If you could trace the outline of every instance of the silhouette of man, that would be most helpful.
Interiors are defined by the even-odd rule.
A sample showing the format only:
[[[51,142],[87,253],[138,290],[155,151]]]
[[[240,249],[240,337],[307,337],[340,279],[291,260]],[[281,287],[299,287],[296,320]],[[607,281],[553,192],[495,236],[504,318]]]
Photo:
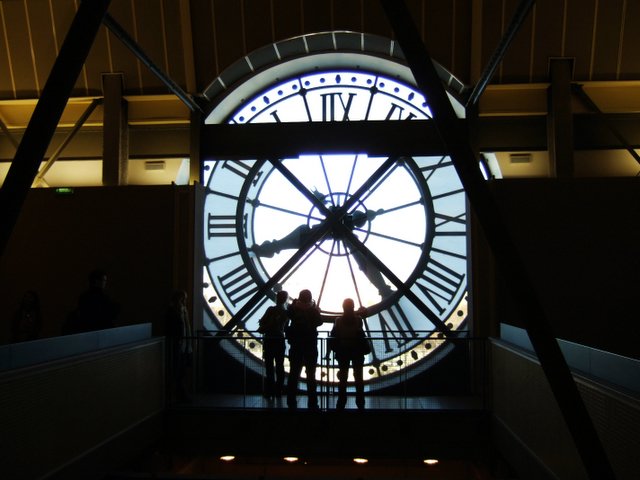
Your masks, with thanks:
[[[279,291],[276,295],[276,306],[270,306],[260,320],[258,331],[263,334],[263,355],[265,363],[265,389],[264,396],[268,398],[280,397],[283,392],[284,380],[284,360],[286,347],[284,330],[288,323],[287,301],[289,297],[287,291]]]
[[[317,327],[323,323],[321,318],[320,311],[313,300],[311,292],[305,289],[301,291],[298,298],[293,301],[288,310],[291,323],[287,329],[287,336],[290,346],[289,356],[291,369],[287,386],[287,404],[290,409],[298,408],[296,397],[298,384],[302,369],[304,366],[307,378],[308,409],[319,409],[316,390],[317,384],[315,376],[317,361]]]

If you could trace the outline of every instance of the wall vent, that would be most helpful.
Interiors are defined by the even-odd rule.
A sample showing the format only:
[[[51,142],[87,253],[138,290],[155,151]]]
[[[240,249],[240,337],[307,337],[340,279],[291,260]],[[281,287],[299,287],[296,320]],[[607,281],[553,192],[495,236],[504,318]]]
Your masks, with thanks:
[[[159,161],[145,161],[145,170],[149,171],[153,171],[164,170],[166,166],[165,161],[161,160],[157,160]]]
[[[512,164],[516,164],[531,163],[532,159],[532,157],[531,153],[511,153],[510,156],[510,163]]]

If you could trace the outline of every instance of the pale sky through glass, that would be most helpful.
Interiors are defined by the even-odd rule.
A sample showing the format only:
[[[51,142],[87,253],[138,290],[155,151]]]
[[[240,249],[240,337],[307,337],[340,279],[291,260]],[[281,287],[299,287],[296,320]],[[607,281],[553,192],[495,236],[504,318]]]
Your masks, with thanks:
[[[430,112],[423,96],[412,88],[394,80],[369,72],[336,71],[312,73],[277,84],[247,102],[231,116],[230,123],[246,123],[320,121],[329,119],[350,121],[419,118],[429,118]],[[375,218],[353,231],[361,242],[403,282],[415,269],[421,255],[427,227],[424,205],[419,204],[421,193],[412,175],[405,167],[395,169],[380,182],[363,195],[350,211],[376,212]],[[343,299],[350,296],[358,305],[369,306],[379,303],[383,298],[379,290],[380,280],[373,286],[343,242],[328,235],[308,252],[308,256],[283,278],[281,287],[295,297],[304,288],[310,289],[324,311],[340,312]],[[307,189],[324,197],[327,206],[339,206],[365,182],[386,158],[368,158],[366,154],[346,153],[341,155],[303,155],[298,158],[286,159],[283,163]],[[312,226],[324,220],[324,215],[295,187],[278,172],[272,169],[262,184],[259,194],[261,205],[255,209],[252,220],[253,242],[257,245],[282,239],[303,225]],[[298,249],[281,249],[272,259],[262,255],[256,258],[269,275],[273,275]],[[385,288],[395,291],[396,287],[384,277]]]
[[[383,182],[368,190],[352,210],[377,212],[370,224],[354,230],[357,237],[402,280],[406,279],[415,267],[421,253],[421,245],[424,240],[426,225],[423,206],[416,204],[420,199],[420,190],[405,168],[396,168]],[[381,300],[379,292],[364,275],[353,258],[344,255],[344,244],[328,235],[312,252],[304,264],[282,285],[294,296],[303,288],[310,288],[316,298],[322,293],[319,304],[324,310],[338,312],[343,299],[348,296],[365,306],[373,305]],[[370,158],[366,155],[339,155],[309,156],[297,159],[287,159],[283,163],[309,190],[318,192],[325,196],[331,193],[334,205],[339,206],[344,203],[345,193],[353,194],[386,158]],[[263,206],[256,209],[253,224],[256,244],[281,239],[301,225],[307,225],[309,215],[311,227],[325,217],[309,201],[278,172],[274,170],[265,181],[259,197],[262,204],[287,208],[286,212]],[[262,263],[269,274],[274,273],[296,252],[291,248],[272,258],[261,258]],[[358,285],[359,292],[354,288],[354,283]],[[327,279],[322,278],[328,270]],[[395,290],[387,279],[387,284]]]

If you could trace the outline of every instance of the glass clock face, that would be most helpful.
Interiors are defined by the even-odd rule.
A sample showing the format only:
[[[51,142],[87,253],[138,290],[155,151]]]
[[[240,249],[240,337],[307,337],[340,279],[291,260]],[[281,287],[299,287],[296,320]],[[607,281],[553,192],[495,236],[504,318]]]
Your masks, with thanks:
[[[425,359],[445,347],[448,334],[464,327],[467,314],[466,196],[449,157],[371,157],[361,151],[338,154],[301,155],[295,158],[240,160],[212,160],[205,163],[206,198],[204,212],[204,297],[208,306],[205,329],[229,332],[258,369],[263,350],[257,332],[258,320],[282,288],[294,299],[303,288],[311,290],[327,321],[319,330],[326,336],[346,297],[367,308],[366,327],[373,342],[373,351],[366,359],[365,378],[370,388],[393,376],[414,374],[426,365]],[[376,73],[331,70],[299,75],[261,91],[230,115],[229,123],[429,119],[430,113],[423,96],[411,86]],[[318,380],[330,381],[337,377],[331,366],[319,365]]]

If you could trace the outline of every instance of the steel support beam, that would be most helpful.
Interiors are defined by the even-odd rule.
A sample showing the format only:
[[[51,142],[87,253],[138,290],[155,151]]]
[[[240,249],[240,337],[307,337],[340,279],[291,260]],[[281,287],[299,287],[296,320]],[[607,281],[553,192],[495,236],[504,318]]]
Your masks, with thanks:
[[[571,74],[573,66],[573,59],[563,59],[559,58],[550,60],[550,71],[551,83],[548,89],[548,137],[549,153],[552,177],[561,178],[574,178],[574,156],[573,119],[571,101]]]
[[[174,81],[167,75],[150,59],[139,45],[135,41],[108,13],[103,20],[104,24],[148,69],[174,94],[192,111],[201,111],[200,107],[195,101],[190,94],[186,92]]]
[[[528,334],[577,448],[589,477],[594,480],[615,479],[612,468],[545,314],[535,292],[534,286],[526,274],[523,262],[499,211],[498,207],[481,174],[476,157],[469,144],[467,133],[460,126],[431,60],[404,1],[396,0],[380,0],[418,85],[429,102],[435,124],[449,152],[463,184],[475,214],[493,251],[498,267],[513,288],[512,293],[521,310]]]
[[[635,150],[623,134],[619,130],[599,108],[584,90],[581,84],[572,84],[571,87],[572,92],[576,95],[583,104],[593,112],[597,113],[599,119],[605,126],[615,137],[620,143],[640,165],[640,156]]]
[[[89,117],[92,114],[96,107],[102,103],[102,98],[97,98],[92,101],[81,116],[76,122],[74,126],[54,152],[49,157],[44,165],[39,171],[35,179],[36,186],[40,182],[44,181],[44,177],[49,170],[62,153],[67,146],[76,135]]]
[[[104,186],[115,186],[126,185],[128,180],[129,141],[128,126],[128,105],[123,96],[123,75],[118,73],[103,74],[104,107],[103,112],[103,150],[102,173],[102,182]]]
[[[4,122],[0,118],[0,129],[7,138],[16,149],[19,145],[19,143],[12,134],[7,127]]]
[[[470,94],[466,104],[466,109],[473,109],[477,104],[480,97],[486,88],[494,74],[499,64],[501,63],[508,48],[522,24],[535,2],[535,0],[521,0],[517,7],[504,35],[491,56],[488,63]]]
[[[48,78],[16,153],[0,193],[0,255],[3,254],[29,190],[35,178],[79,74],[86,59],[111,0],[95,0],[81,2]]]

